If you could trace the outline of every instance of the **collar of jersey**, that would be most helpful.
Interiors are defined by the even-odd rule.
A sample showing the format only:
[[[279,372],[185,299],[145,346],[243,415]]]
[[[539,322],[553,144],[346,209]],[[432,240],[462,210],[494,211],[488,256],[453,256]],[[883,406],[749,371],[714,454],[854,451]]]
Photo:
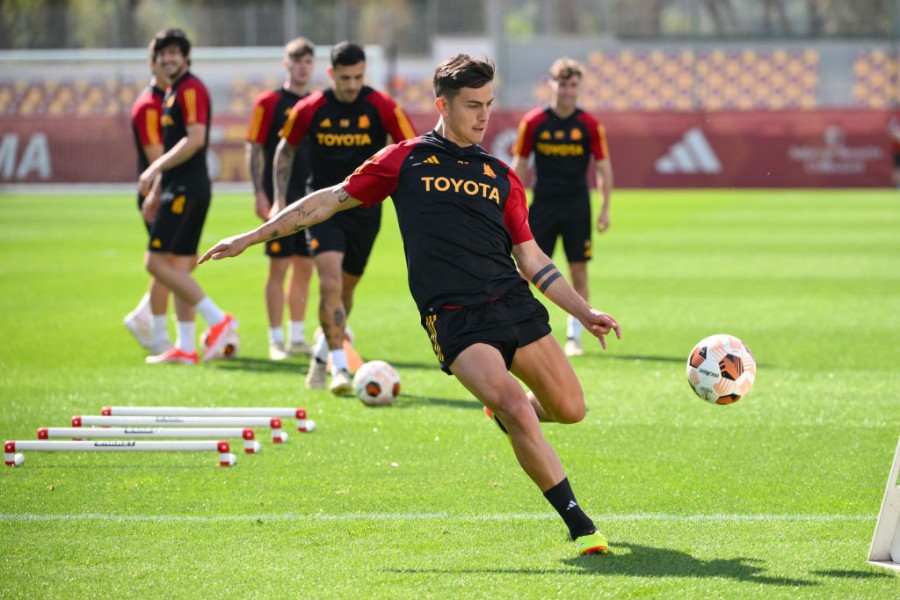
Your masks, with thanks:
[[[476,144],[464,147],[458,145],[444,137],[434,128],[428,135],[432,136],[437,142],[448,150],[453,154],[463,156],[467,155],[480,154],[484,152],[482,148]]]

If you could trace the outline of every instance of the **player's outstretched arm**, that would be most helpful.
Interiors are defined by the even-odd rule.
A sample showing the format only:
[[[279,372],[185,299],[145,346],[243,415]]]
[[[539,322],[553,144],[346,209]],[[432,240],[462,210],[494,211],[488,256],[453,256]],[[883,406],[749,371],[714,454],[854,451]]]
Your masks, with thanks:
[[[197,261],[199,265],[209,260],[217,260],[239,255],[249,246],[302,231],[312,225],[326,220],[337,212],[358,206],[362,203],[350,196],[340,184],[330,188],[325,188],[312,193],[282,210],[268,221],[255,229],[238,235],[223,239],[211,248]]]
[[[615,332],[617,339],[621,339],[620,326],[613,317],[592,307],[571,287],[551,260],[544,254],[533,239],[513,246],[513,255],[520,271],[542,293],[561,308],[579,320],[591,334],[598,338],[603,349],[607,348],[605,336],[611,332]]]

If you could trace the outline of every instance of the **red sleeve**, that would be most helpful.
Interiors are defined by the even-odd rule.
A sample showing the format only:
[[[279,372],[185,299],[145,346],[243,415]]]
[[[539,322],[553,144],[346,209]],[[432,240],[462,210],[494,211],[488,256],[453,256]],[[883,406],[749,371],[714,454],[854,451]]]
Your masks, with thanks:
[[[578,118],[587,126],[590,133],[590,145],[592,154],[596,160],[602,160],[610,157],[606,139],[605,127],[597,120],[586,112],[581,112]]]
[[[395,143],[416,137],[416,134],[407,116],[391,97],[379,91],[375,91],[368,95],[368,100],[374,104],[378,111],[385,128]]]
[[[513,156],[519,156],[527,158],[531,153],[533,149],[534,133],[537,126],[543,119],[542,118],[545,113],[543,109],[535,109],[525,114],[519,124],[517,137],[512,152]]]
[[[397,185],[400,168],[404,160],[418,142],[417,138],[413,140],[387,146],[367,160],[350,175],[342,184],[343,189],[352,197],[358,199],[366,206],[371,206],[382,201],[392,194]]]
[[[259,95],[254,102],[253,111],[246,135],[246,141],[252,142],[264,145],[274,118],[275,109],[278,99],[276,95],[270,91],[266,91]]]
[[[162,145],[160,114],[162,110],[151,101],[143,101],[135,104],[132,114],[132,120],[139,138],[141,146],[156,145]]]
[[[504,222],[511,236],[513,245],[519,244],[534,239],[528,222],[528,214],[527,201],[524,186],[514,170],[508,168],[510,191],[504,210]]]
[[[290,112],[288,118],[279,133],[280,137],[286,139],[287,143],[294,147],[298,146],[306,134],[312,121],[314,114],[326,100],[325,96],[319,90],[312,93],[296,103]]]
[[[210,99],[206,88],[196,77],[190,77],[180,86],[178,94],[177,100],[184,116],[184,123],[185,127],[195,124],[209,125],[208,121],[210,104]]]

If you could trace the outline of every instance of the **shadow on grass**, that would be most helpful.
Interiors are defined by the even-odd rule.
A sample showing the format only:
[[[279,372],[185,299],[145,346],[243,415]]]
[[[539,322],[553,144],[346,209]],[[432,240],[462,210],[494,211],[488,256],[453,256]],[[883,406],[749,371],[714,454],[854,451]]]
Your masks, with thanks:
[[[764,568],[753,563],[763,563],[761,559],[740,557],[707,561],[696,558],[685,552],[662,548],[657,548],[635,544],[617,543],[611,554],[565,559],[561,561],[572,568],[566,569],[510,569],[506,568],[490,569],[385,569],[386,572],[410,574],[444,574],[457,575],[461,573],[496,574],[545,575],[549,573],[593,575],[621,575],[637,577],[670,577],[731,579],[759,584],[793,587],[821,585],[817,582],[783,577],[771,577],[764,575]]]
[[[878,572],[859,570],[824,570],[820,571],[813,571],[812,573],[819,576],[861,580],[868,579],[887,579],[897,577],[894,574],[882,571]],[[878,567],[867,565],[868,568],[876,569]]]
[[[482,403],[474,399],[460,399],[440,398],[421,396],[417,396],[404,393],[400,396],[400,400],[394,405],[395,408],[406,409],[417,408],[424,405],[445,407],[470,410],[475,409],[480,409],[483,407]]]
[[[210,363],[216,368],[228,371],[279,372],[301,373],[305,375],[308,369],[308,358],[292,359],[280,361],[274,361],[266,358],[250,357],[239,357],[228,359],[216,360]]]
[[[232,359],[221,359],[213,361],[212,365],[223,370],[238,370],[262,372],[299,372],[305,375],[308,371],[310,358],[306,357],[294,357],[280,361],[275,361],[262,357],[249,357],[239,356]],[[438,372],[439,368],[436,363],[408,362],[392,361],[388,360],[397,370],[433,370]]]
[[[761,559],[741,557],[724,559],[704,560],[696,558],[685,552],[664,548],[659,548],[629,543],[616,543],[610,555],[572,558],[561,561],[587,574],[608,575],[625,575],[639,577],[700,577],[725,578],[762,584],[797,587],[819,585],[815,582],[793,578],[765,576]],[[623,548],[629,552],[622,552]]]

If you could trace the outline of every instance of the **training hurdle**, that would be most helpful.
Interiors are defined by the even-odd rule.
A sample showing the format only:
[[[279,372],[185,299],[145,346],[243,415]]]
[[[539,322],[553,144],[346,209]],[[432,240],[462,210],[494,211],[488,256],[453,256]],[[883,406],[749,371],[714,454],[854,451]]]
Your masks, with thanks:
[[[887,485],[872,541],[867,563],[891,569],[900,572],[900,480],[900,442],[899,440],[893,463],[888,479]]]
[[[188,407],[166,406],[106,406],[102,408],[101,414],[105,416],[187,416],[198,417],[202,416],[239,417],[265,417],[296,418],[298,432],[312,432],[316,426],[315,421],[308,419],[305,408],[239,407]]]
[[[96,426],[104,427],[115,426],[143,426],[147,427],[160,426],[191,427],[271,427],[272,442],[277,443],[287,442],[288,434],[281,430],[282,424],[279,417],[190,417],[168,416],[100,416],[82,415],[71,417],[71,427]]]
[[[195,452],[214,451],[219,453],[219,465],[225,467],[236,464],[236,456],[230,452],[230,444],[226,441],[132,441],[128,440],[80,441],[57,441],[38,440],[34,441],[6,441],[4,447],[4,461],[7,466],[19,466],[24,463],[25,457],[20,452],[180,452]]]
[[[254,429],[248,428],[203,428],[173,427],[169,428],[155,427],[89,427],[42,427],[37,430],[37,436],[39,440],[45,440],[53,438],[68,438],[77,440],[99,438],[189,438],[244,439],[244,453],[249,454],[257,454],[261,449],[259,442],[255,441]]]

